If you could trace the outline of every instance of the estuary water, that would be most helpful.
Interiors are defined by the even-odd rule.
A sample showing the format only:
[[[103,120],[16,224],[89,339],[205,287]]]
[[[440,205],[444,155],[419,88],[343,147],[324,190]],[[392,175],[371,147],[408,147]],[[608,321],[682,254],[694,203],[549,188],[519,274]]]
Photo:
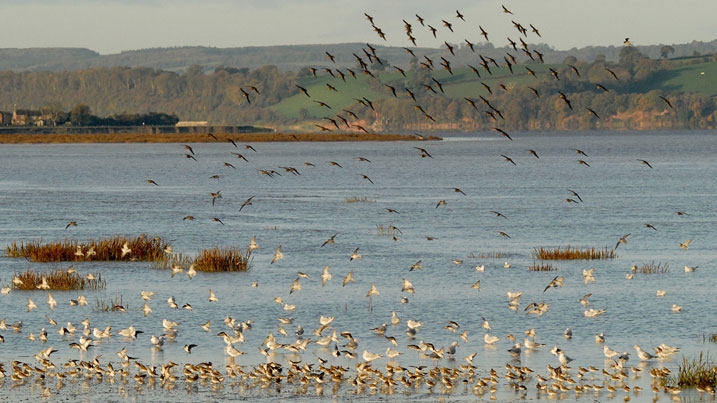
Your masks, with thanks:
[[[160,144],[0,145],[0,243],[73,240],[81,242],[116,236],[159,236],[172,243],[173,252],[191,256],[210,247],[247,247],[253,235],[257,243],[248,272],[177,274],[140,261],[36,263],[0,256],[0,284],[9,286],[15,273],[73,268],[82,274],[100,274],[107,287],[99,291],[51,292],[58,304],[52,311],[46,302],[48,291],[11,291],[0,296],[0,315],[7,323],[0,354],[6,377],[0,379],[0,394],[11,400],[106,400],[110,401],[327,400],[541,400],[558,398],[589,401],[629,398],[634,401],[682,399],[713,401],[714,396],[687,389],[678,394],[651,391],[650,369],[668,368],[674,375],[683,358],[694,359],[704,352],[714,359],[717,345],[707,339],[717,332],[717,209],[717,136],[712,132],[536,133],[512,134],[514,142],[492,133],[446,135],[443,141],[314,143],[243,143]],[[398,384],[390,388],[352,383],[364,351],[384,355],[370,364],[385,374],[387,363],[399,365],[411,372],[443,368],[469,372],[466,358],[475,352],[473,375],[409,387],[399,381],[406,373],[393,375]],[[247,373],[261,363],[278,362],[285,376],[293,363],[318,373],[320,362],[346,368],[346,380],[268,383],[228,376],[225,365],[235,363]],[[176,382],[133,377],[143,371],[131,363],[126,377],[103,374],[57,377],[52,374],[71,370],[70,360],[92,361],[96,356],[101,367],[122,368],[118,351],[124,347],[135,360],[151,367],[176,362]],[[567,365],[578,384],[603,385],[604,390],[547,392],[536,388],[560,362],[549,350],[557,347],[574,360]],[[535,248],[569,247],[615,251],[615,259],[541,261],[534,256]],[[51,346],[56,350],[49,359],[57,367],[13,381],[13,359],[39,368],[33,355]],[[227,317],[252,324],[234,346],[245,354],[230,360],[219,332],[234,333],[224,322]],[[188,382],[182,372],[183,364],[209,363],[225,376],[223,381]],[[85,317],[93,329],[111,327],[111,337],[96,341],[86,353],[69,347],[79,339]],[[262,355],[270,332],[279,344],[294,344],[299,324],[310,343],[297,353],[281,347]],[[621,370],[603,354],[603,345],[631,355],[622,368],[628,376],[618,381],[603,374]],[[669,357],[641,362],[633,346],[637,344],[650,353],[662,343],[681,349]],[[149,337],[164,334],[163,319],[179,322],[175,337],[167,339],[162,349],[153,348]],[[528,329],[534,329],[536,342],[546,345],[514,356],[506,350],[525,340]],[[120,299],[127,312],[101,312],[96,305]],[[518,365],[536,371],[523,379],[505,379]],[[489,378],[492,368],[498,373],[492,390],[475,386],[480,378]],[[531,302],[550,305],[542,316],[525,312]],[[131,325],[144,332],[134,340],[116,334]],[[145,316],[140,291],[157,292],[148,302],[153,312]],[[517,309],[509,309],[507,292],[522,292]],[[59,335],[57,331],[69,322],[79,327],[76,335]],[[317,336],[321,315],[335,319]],[[412,337],[406,333],[409,319],[421,323]],[[88,306],[70,306],[81,293],[88,299]],[[327,265],[333,277],[322,286],[321,275]],[[402,354],[391,361],[385,356],[387,347]],[[556,277],[563,277],[563,286],[545,288]],[[585,317],[587,309],[605,310],[601,316]],[[314,342],[337,333],[325,348]],[[551,265],[552,271],[531,271],[530,266]],[[47,342],[29,340],[46,329]],[[285,257],[271,264],[278,246]],[[487,346],[485,333],[501,338]],[[586,280],[582,272],[593,269],[594,281]],[[658,268],[657,273],[641,273],[642,266]],[[27,313],[28,297],[39,307]],[[358,346],[352,347],[343,332],[349,332]],[[349,271],[356,281],[341,285]],[[371,330],[386,324],[383,337]],[[415,292],[402,291],[405,278]],[[296,278],[302,289],[289,293]],[[373,284],[380,294],[366,297]],[[22,320],[21,332],[8,327]],[[578,301],[590,293],[588,307]],[[447,351],[456,341],[454,360]],[[180,309],[167,306],[173,296]],[[219,302],[208,301],[211,288]],[[392,311],[401,321],[392,326]],[[361,259],[349,259],[357,248]],[[188,355],[185,344],[197,344]],[[199,326],[210,321],[208,333]],[[593,365],[598,371],[579,372]],[[334,234],[335,243],[322,244]],[[419,260],[421,269],[410,270]]]

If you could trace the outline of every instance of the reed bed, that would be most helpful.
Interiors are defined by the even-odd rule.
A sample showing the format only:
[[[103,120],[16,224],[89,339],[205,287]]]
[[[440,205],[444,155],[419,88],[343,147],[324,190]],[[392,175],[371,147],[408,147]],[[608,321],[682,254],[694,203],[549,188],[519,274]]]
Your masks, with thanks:
[[[349,197],[344,199],[344,203],[375,203],[376,201],[377,200],[373,199],[363,196],[364,197],[354,196],[353,197]]]
[[[555,271],[559,269],[550,263],[543,263],[545,262],[536,263],[534,260],[533,264],[528,267],[529,271]]]
[[[236,247],[232,247],[218,248],[217,247],[210,249],[202,250],[193,262],[194,267],[196,271],[214,272],[235,271],[246,271],[249,269],[251,260],[251,252],[248,248],[245,252]]]
[[[669,273],[669,264],[665,263],[658,263],[650,262],[652,263],[645,264],[635,270],[639,273],[646,274],[664,274]]]
[[[80,243],[75,240],[68,240],[45,243],[41,240],[18,243],[14,241],[6,247],[7,257],[24,258],[34,262],[86,261],[100,261],[136,260],[145,261],[157,261],[165,258],[165,249],[169,248],[169,243],[160,237],[150,237],[143,235],[133,238],[118,235],[114,237],[90,241],[86,243]],[[125,243],[131,251],[127,253],[123,253]]]
[[[667,383],[673,386],[677,386],[681,388],[695,388],[716,390],[717,384],[717,368],[707,354],[700,353],[698,359],[689,360],[683,356],[683,362],[679,366],[677,375],[672,375],[668,378]]]
[[[615,251],[608,248],[600,249],[594,248],[589,248],[581,249],[568,246],[564,248],[559,247],[552,249],[542,248],[544,247],[534,248],[532,255],[534,259],[543,260],[600,260],[613,259],[617,257]]]
[[[81,276],[75,272],[69,272],[66,270],[57,270],[47,273],[42,273],[28,269],[22,273],[16,273],[14,277],[17,281],[13,281],[13,288],[17,290],[26,290],[24,291],[43,289],[42,284],[47,283],[47,290],[63,291],[82,290],[96,290],[106,287],[106,282],[101,279],[101,275],[97,274],[91,279]]]

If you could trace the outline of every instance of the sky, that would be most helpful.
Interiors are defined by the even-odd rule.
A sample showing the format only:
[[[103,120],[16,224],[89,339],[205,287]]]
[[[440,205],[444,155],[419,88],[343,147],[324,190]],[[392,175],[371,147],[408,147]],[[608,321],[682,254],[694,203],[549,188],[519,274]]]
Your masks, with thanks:
[[[506,46],[509,38],[516,40],[520,37],[511,20],[529,29],[530,23],[540,31],[541,39],[531,32],[526,39],[528,43],[544,43],[559,51],[590,46],[621,46],[627,36],[634,45],[677,44],[717,39],[717,1],[703,0],[372,0],[0,0],[0,34],[5,48],[70,47],[88,48],[102,54],[114,54],[123,51],[161,47],[204,46],[221,48],[274,45],[319,44],[354,42],[399,46],[411,46],[403,29],[403,19],[411,24],[419,46],[439,47],[447,40],[450,44],[482,41],[478,25],[486,30],[494,46]],[[419,26],[416,13],[438,30],[437,39],[433,38],[428,28]],[[374,16],[374,24],[386,34],[385,41],[376,34],[364,13]],[[441,20],[450,22],[455,32],[449,32]],[[465,23],[456,17],[456,10],[464,15]],[[512,11],[512,15],[502,12],[502,4]]]

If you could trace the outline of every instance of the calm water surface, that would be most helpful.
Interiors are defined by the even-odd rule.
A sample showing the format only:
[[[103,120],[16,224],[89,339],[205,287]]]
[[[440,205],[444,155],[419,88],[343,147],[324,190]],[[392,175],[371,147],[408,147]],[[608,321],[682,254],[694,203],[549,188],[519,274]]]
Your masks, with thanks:
[[[350,377],[364,350],[384,354],[388,346],[402,353],[396,361],[410,370],[415,366],[460,368],[471,353],[480,378],[494,367],[501,377],[494,395],[498,400],[549,399],[535,389],[535,377],[524,382],[529,391],[516,393],[504,377],[506,364],[527,366],[543,376],[560,362],[548,349],[557,346],[573,359],[572,368],[593,366],[612,371],[594,334],[603,333],[609,348],[632,353],[626,366],[639,366],[633,344],[650,351],[662,342],[682,349],[670,359],[648,362],[642,376],[626,378],[627,385],[644,387],[644,392],[565,393],[557,397],[600,401],[628,396],[634,401],[651,401],[649,368],[666,367],[675,372],[683,356],[691,359],[705,351],[714,357],[717,347],[704,338],[716,332],[717,197],[717,138],[711,132],[523,134],[510,141],[488,134],[446,136],[445,141],[385,143],[255,143],[256,152],[227,142],[192,145],[197,161],[186,158],[182,144],[2,145],[0,155],[0,243],[74,239],[81,242],[118,235],[158,235],[170,241],[176,252],[191,255],[213,246],[246,246],[253,235],[259,245],[247,273],[200,273],[192,279],[183,274],[173,277],[145,262],[74,262],[79,273],[99,273],[108,285],[104,290],[83,292],[90,305],[76,308],[68,303],[78,292],[52,292],[60,304],[50,311],[46,291],[14,291],[0,296],[1,316],[9,324],[22,321],[23,331],[1,330],[0,359],[9,377],[0,380],[1,394],[13,400],[35,400],[49,387],[54,399],[183,401],[258,398],[267,400],[318,397],[313,385],[303,396],[293,384],[270,389],[252,388],[229,378],[221,385],[183,383],[181,364],[210,362],[223,373],[227,358],[219,331],[228,330],[223,318],[254,322],[235,362],[247,370],[271,359],[287,367],[290,361],[318,365],[318,358],[348,368]],[[39,366],[32,356],[51,345],[58,351],[50,357],[60,372],[71,358],[121,365],[116,352],[123,347],[143,364],[159,366],[170,361],[179,363],[177,383],[140,385],[131,377],[126,380],[67,379],[61,389],[53,376],[14,381],[9,378],[13,359]],[[271,331],[280,343],[294,343],[298,324],[312,341],[321,315],[336,317],[322,336],[349,331],[358,342],[357,359],[331,356],[335,342],[328,349],[313,343],[300,355],[279,350],[268,360],[258,350]],[[539,247],[613,248],[624,234],[631,234],[612,260],[550,262],[557,271],[529,272],[528,266],[541,263],[531,255]],[[113,336],[82,354],[68,346],[80,336],[60,336],[48,318],[62,326],[89,318],[92,328],[112,327]],[[392,398],[473,400],[472,382],[448,392],[443,387],[408,389],[399,383]],[[10,285],[13,274],[29,269],[44,271],[69,267],[70,262],[43,264],[1,256],[0,283]],[[382,400],[389,397],[345,383],[337,391],[327,386],[321,396],[326,399]],[[459,342],[454,359],[432,360],[407,347],[423,340],[441,348]],[[533,327],[543,348],[522,353],[518,362],[508,352],[511,333],[519,343]],[[159,352],[151,347],[150,336],[163,334],[162,318],[180,322],[178,335]],[[626,277],[633,264],[667,266],[667,272]],[[128,312],[99,312],[95,304],[121,297]],[[589,308],[606,309],[605,315],[588,319],[578,299],[591,292]],[[543,301],[551,305],[543,316],[525,314],[528,304]],[[149,303],[154,313],[143,317],[141,290],[157,291]],[[131,325],[145,332],[130,341],[115,333]],[[523,293],[518,311],[508,309],[507,291]],[[387,322],[386,335],[396,337],[398,347],[370,330]],[[409,318],[423,323],[413,340],[405,334]],[[307,274],[300,291],[288,293],[299,271]],[[170,309],[165,301],[171,296],[194,310]],[[44,328],[49,332],[47,343],[27,340]],[[564,276],[564,287],[544,289],[556,275]],[[334,277],[322,288],[320,274],[327,265]],[[607,383],[599,372],[583,378],[587,383]],[[488,332],[501,338],[494,346],[487,346],[482,337]],[[582,271],[594,267],[595,282],[584,283]],[[401,292],[404,277],[415,286],[415,294]],[[682,399],[710,399],[693,391],[683,391]],[[274,252],[280,245],[286,258],[270,265]],[[27,298],[33,299],[40,308],[26,313]],[[451,320],[461,325],[456,333],[443,328]],[[356,280],[342,287],[342,280],[351,270]],[[390,326],[392,310],[402,319],[400,325]],[[373,283],[381,294],[368,299],[366,295]],[[425,148],[435,158],[421,158],[417,147]],[[221,190],[222,197],[213,205],[210,193]],[[198,344],[189,356],[182,348],[188,343]],[[208,302],[209,288],[216,293],[219,303]],[[289,313],[274,298],[297,307]],[[295,167],[302,175],[292,175],[279,167]],[[385,372],[386,357],[372,363]],[[259,170],[273,170],[282,176],[263,176]],[[278,317],[294,318],[292,324],[280,325]],[[380,230],[396,226],[395,238]],[[576,198],[568,189],[578,192],[583,202],[566,202]],[[244,200],[253,196],[253,204],[239,210]],[[334,233],[336,244],[320,245]],[[348,260],[357,247],[363,258]],[[693,273],[685,273],[684,265],[700,267]],[[482,317],[489,320],[492,330],[482,328]],[[572,329],[573,339],[563,338],[565,328]],[[408,271],[420,259],[423,270]],[[688,251],[678,245],[692,238]],[[672,313],[673,303],[682,307],[682,313]],[[79,225],[65,230],[66,223],[75,220]],[[199,326],[211,320],[208,334]],[[348,339],[337,336],[341,350]],[[467,330],[468,342],[458,336]],[[231,153],[242,153],[248,163]],[[480,279],[480,291],[471,287]]]

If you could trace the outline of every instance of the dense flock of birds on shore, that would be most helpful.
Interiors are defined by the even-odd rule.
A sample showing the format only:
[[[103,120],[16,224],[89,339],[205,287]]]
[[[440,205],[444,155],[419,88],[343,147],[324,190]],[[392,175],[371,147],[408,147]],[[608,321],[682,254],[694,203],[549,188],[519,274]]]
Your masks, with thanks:
[[[182,328],[191,325],[164,318],[152,335],[132,325],[120,330],[85,320],[77,323],[59,323],[51,317],[59,303],[48,290],[46,305],[27,298],[27,314],[36,314],[44,309],[48,324],[40,330],[24,328],[22,321],[0,320],[0,332],[11,332],[42,344],[31,360],[0,364],[0,384],[28,385],[45,399],[55,396],[68,384],[95,385],[101,383],[115,385],[125,398],[135,390],[160,387],[169,390],[184,386],[189,393],[204,388],[214,391],[230,386],[252,397],[251,390],[289,391],[293,394],[315,396],[348,394],[367,395],[456,394],[468,391],[477,397],[494,399],[501,386],[513,391],[516,399],[535,397],[574,399],[584,395],[598,399],[619,397],[626,401],[651,393],[655,401],[661,396],[679,397],[681,390],[663,385],[671,370],[651,364],[672,357],[680,348],[663,344],[647,350],[635,343],[634,354],[609,348],[603,333],[594,335],[605,356],[606,367],[583,366],[557,345],[552,347],[540,342],[536,329],[526,329],[522,335],[499,335],[484,317],[478,330],[452,320],[439,324],[454,341],[441,346],[422,339],[421,327],[437,325],[412,318],[401,318],[397,312],[370,331],[385,343],[385,350],[373,351],[362,346],[356,330],[336,327],[334,316],[318,315],[314,323],[295,323],[290,314],[298,308],[288,297],[301,291],[307,282],[320,282],[322,287],[357,287],[353,270],[336,280],[329,265],[324,267],[318,276],[300,271],[287,288],[289,295],[272,299],[286,315],[277,318],[276,330],[266,335],[252,335],[253,320],[242,321],[227,314],[219,324],[209,320],[198,325],[208,338],[222,339],[225,364],[207,362],[182,364],[171,361],[157,365],[145,364],[131,354],[133,349],[162,350],[168,342],[182,344],[187,357],[209,343],[183,339]],[[487,348],[494,348],[502,341],[508,344],[505,367],[485,369],[476,364],[480,351],[461,351],[461,344],[480,337]],[[510,9],[503,5],[499,11],[514,25],[519,41],[509,40],[513,49],[531,60],[542,60],[542,54],[525,42],[530,34],[540,38],[540,30],[531,24],[524,26]],[[457,10],[454,19],[432,23],[417,14],[413,23],[403,20],[408,41],[416,47],[413,29],[428,29],[434,37],[453,32],[453,24],[476,24]],[[359,74],[372,75],[370,63],[385,63],[370,44],[361,55],[353,54],[363,70],[324,69],[335,81]],[[241,145],[227,137],[233,163],[225,161],[223,169],[236,169],[235,163],[261,159],[261,152],[249,144]],[[541,317],[550,310],[550,302],[533,302],[521,308],[521,292],[507,292],[507,309]],[[317,125],[322,131],[368,129],[348,119],[359,119],[350,109],[344,109],[342,113],[326,117],[327,125]],[[493,67],[519,68],[518,56],[508,53],[501,62],[477,54],[479,68],[471,66],[476,75],[490,74]],[[307,160],[301,169],[291,166],[257,168],[257,174],[272,178],[279,176],[298,176],[317,165]],[[541,369],[521,365],[520,355],[544,350],[555,356],[554,364]],[[142,290],[138,296],[146,318],[165,303],[153,290]],[[402,273],[402,304],[416,292],[409,274],[423,270],[422,260],[418,260]],[[479,96],[486,113],[497,121],[494,130],[510,142],[514,140],[498,123],[506,117],[486,98]],[[453,46],[445,40],[447,55],[438,61],[423,57],[420,64],[429,71],[439,66],[451,73],[453,66],[448,55],[454,53]],[[112,357],[92,354],[94,347],[119,338],[127,343]],[[52,362],[60,342],[80,357],[63,363]],[[590,293],[575,302],[585,306],[585,318],[604,315],[607,310],[590,307]],[[241,361],[248,348],[258,348],[266,362],[255,364]],[[189,165],[202,157],[194,145],[184,145],[182,153]],[[545,293],[564,286],[564,276],[557,275],[546,285],[536,285]],[[166,307],[177,312],[194,309],[189,303],[182,305],[172,296],[167,297]],[[652,377],[652,391],[629,385],[629,381],[644,376]],[[281,245],[274,245],[271,260],[260,264],[279,265],[285,257]],[[170,276],[186,275],[191,279],[198,274],[193,267],[174,266]],[[399,357],[414,351],[423,365],[402,366]],[[226,202],[220,189],[206,195],[207,206]],[[370,306],[381,293],[381,285],[369,284],[366,294]],[[238,203],[238,211],[252,208],[262,197],[254,195]],[[421,89],[437,94],[443,92],[442,83],[434,78]],[[218,295],[210,289],[205,293],[208,303],[218,304],[232,295]],[[297,84],[297,89],[313,102],[329,110],[330,106]],[[567,188],[566,203],[583,203],[583,196]],[[411,145],[418,158],[434,159],[431,150]],[[339,233],[333,233],[317,248],[330,248],[340,240]],[[578,164],[590,167],[587,152],[575,148]],[[241,90],[247,102],[262,93],[258,87]],[[367,12],[364,16],[380,39],[386,35]],[[352,262],[362,259],[362,250],[358,246],[345,258]],[[373,180],[363,172],[351,172],[357,179],[373,185]],[[89,304],[82,295],[68,303],[79,308]],[[595,281],[593,269],[583,270],[585,284]],[[630,232],[617,240],[614,250],[628,243]],[[372,101],[364,97],[355,101],[363,107],[374,108]],[[78,262],[92,259],[87,250],[77,253]],[[397,241],[403,232],[393,225],[388,230]],[[568,109],[577,107],[561,92],[559,96]],[[430,208],[446,208],[448,198],[438,200]],[[125,243],[121,255],[131,260],[132,250]],[[676,248],[689,249],[691,239],[675,243]],[[451,187],[448,194],[467,196],[461,188]],[[386,84],[385,89],[398,98],[401,90]],[[509,220],[501,211],[491,210],[496,220]],[[259,248],[259,241],[253,236],[248,246],[251,251]],[[417,103],[416,108],[427,120],[435,120]],[[146,179],[147,185],[162,187],[162,180]],[[329,166],[342,170],[344,162],[328,161]],[[66,232],[81,224],[74,220],[65,225]],[[339,91],[338,83],[326,83],[329,91]],[[403,93],[415,100],[414,89],[404,88]],[[358,156],[357,164],[372,164],[368,158]],[[466,98],[466,102],[479,109],[479,100]],[[562,80],[557,70],[549,69],[554,80]],[[489,34],[479,25],[479,33],[487,42]],[[517,164],[509,155],[500,155],[508,164]],[[648,160],[635,159],[649,169],[654,169]],[[9,286],[4,286],[1,294],[17,293]],[[210,220],[224,226],[222,217],[212,216]],[[386,207],[387,214],[401,214],[396,208]],[[565,340],[572,338],[572,329],[564,329]],[[500,230],[496,235],[510,240],[509,233]],[[646,222],[646,230],[658,231],[655,226]],[[698,267],[685,266],[685,272],[694,272]],[[258,346],[248,347],[252,341],[264,340]],[[616,73],[606,69],[613,79],[620,80]],[[529,150],[533,158],[541,158],[535,150]],[[484,272],[484,265],[476,265],[475,271]],[[471,286],[480,291],[480,280]],[[334,63],[334,56],[326,51],[328,59]],[[461,259],[453,260],[457,266],[465,263]],[[579,76],[579,71],[571,65],[572,73]],[[681,307],[674,305],[672,310],[678,314]],[[528,65],[522,66],[529,73],[534,74]],[[586,108],[597,119],[598,112]],[[185,221],[198,219],[187,214]],[[112,310],[125,311],[121,304]],[[688,212],[678,211],[677,215],[688,216]],[[466,39],[466,44],[473,50],[473,43]],[[225,140],[212,135],[217,142]],[[713,395],[715,390],[703,390]]]

